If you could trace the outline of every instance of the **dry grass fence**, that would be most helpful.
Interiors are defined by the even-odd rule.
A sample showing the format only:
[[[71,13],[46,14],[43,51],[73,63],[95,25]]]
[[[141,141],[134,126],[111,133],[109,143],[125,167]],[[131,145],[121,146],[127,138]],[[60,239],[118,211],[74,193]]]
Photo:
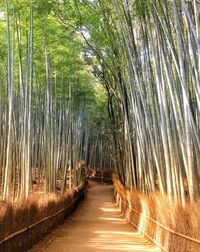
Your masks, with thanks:
[[[38,241],[47,234],[67,217],[70,215],[80,201],[84,198],[87,185],[85,181],[81,186],[63,196],[54,194],[42,194],[38,195],[34,194],[30,197],[28,201],[15,204],[9,204],[5,205],[1,208],[0,217],[0,252],[21,252],[26,251],[30,248]]]
[[[158,193],[154,193],[146,195],[135,190],[131,191],[125,190],[121,183],[113,176],[115,199],[120,208],[122,213],[126,216],[127,220],[141,232],[156,244],[160,246],[162,251],[173,252],[200,252],[200,200],[190,205],[189,202],[185,208],[179,205],[174,204],[168,199],[167,195],[163,196]]]

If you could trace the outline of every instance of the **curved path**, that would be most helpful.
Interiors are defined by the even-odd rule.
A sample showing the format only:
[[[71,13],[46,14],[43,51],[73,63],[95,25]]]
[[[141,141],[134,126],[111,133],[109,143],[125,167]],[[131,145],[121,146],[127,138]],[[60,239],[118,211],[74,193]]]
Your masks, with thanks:
[[[41,251],[46,252],[120,252],[125,251],[140,252],[144,251],[153,252],[159,252],[159,249],[153,246],[142,236],[133,229],[120,214],[120,212],[113,201],[112,195],[113,195],[113,186],[94,184],[89,190],[87,199],[83,202],[81,204],[69,220],[66,221],[63,225],[58,228],[50,235],[32,249],[31,252]]]

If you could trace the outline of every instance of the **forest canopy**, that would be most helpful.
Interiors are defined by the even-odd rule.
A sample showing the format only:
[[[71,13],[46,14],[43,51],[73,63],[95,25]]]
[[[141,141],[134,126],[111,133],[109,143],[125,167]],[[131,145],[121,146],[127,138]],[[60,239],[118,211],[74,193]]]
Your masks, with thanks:
[[[6,199],[11,184],[18,196],[29,193],[32,170],[40,168],[45,178],[47,190],[55,191],[57,170],[61,169],[64,180],[67,171],[76,170],[79,162],[83,159],[87,166],[98,168],[113,166],[123,184],[128,188],[136,188],[145,193],[158,191],[162,194],[168,194],[169,198],[184,205],[187,199],[194,200],[199,197],[200,157],[199,125],[200,97],[199,83],[200,79],[199,1],[169,0],[154,1],[148,0],[114,0],[12,1],[5,0],[1,5],[0,40],[1,124],[1,152],[2,195]],[[74,184],[80,182],[80,173],[74,172]],[[17,189],[14,180],[21,180]],[[61,190],[65,189],[65,181]]]

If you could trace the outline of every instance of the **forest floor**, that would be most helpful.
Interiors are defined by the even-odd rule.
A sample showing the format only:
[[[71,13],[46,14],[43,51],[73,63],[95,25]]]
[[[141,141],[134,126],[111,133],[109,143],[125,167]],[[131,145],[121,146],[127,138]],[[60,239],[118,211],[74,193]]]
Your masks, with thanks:
[[[159,252],[160,250],[154,246],[135,230],[126,221],[121,215],[119,210],[113,200],[113,186],[97,184],[93,182],[89,189],[87,199],[83,201],[75,212],[65,223],[56,229],[28,252],[56,252],[101,252],[106,251],[110,252],[119,251],[117,252],[124,251],[140,252],[144,251],[153,252]]]

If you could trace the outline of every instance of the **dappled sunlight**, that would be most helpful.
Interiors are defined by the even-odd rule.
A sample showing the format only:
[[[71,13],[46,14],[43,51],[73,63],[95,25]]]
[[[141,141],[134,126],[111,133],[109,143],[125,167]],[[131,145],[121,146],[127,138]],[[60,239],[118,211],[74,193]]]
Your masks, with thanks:
[[[155,231],[155,235],[154,240],[159,244],[161,244],[161,228],[158,226],[156,226]]]
[[[142,211],[142,213],[139,224],[139,228],[142,230],[146,230],[147,220],[146,216],[149,216],[149,211],[148,207],[149,207],[145,200],[141,199]]]
[[[120,210],[112,200],[111,195],[105,193],[107,186],[97,186],[90,189],[89,194],[93,193],[93,197],[88,197],[87,204],[83,204],[81,208],[76,211],[69,223],[66,224],[55,236],[44,250],[47,252],[53,252],[57,251],[62,252],[68,251],[73,252],[120,252],[124,252],[128,251],[135,252],[160,252],[160,250],[156,247],[137,231],[132,226],[128,224],[126,218],[122,216]]]
[[[127,193],[128,203],[128,208],[126,209],[126,213],[125,214],[128,221],[130,220],[132,211],[131,208],[132,208],[131,203],[131,192],[128,191]]]
[[[103,221],[105,221],[109,223],[109,224],[122,225],[127,225],[126,219],[125,218],[117,217],[119,218],[115,217],[98,217],[98,220]]]
[[[126,219],[116,218],[112,218],[106,217],[104,218],[102,217],[97,218],[101,220],[113,221],[124,222],[125,220]]]
[[[103,207],[98,208],[103,212],[103,217],[101,216],[97,218],[106,224],[109,228],[108,230],[104,229],[98,229],[94,231],[90,238],[88,242],[87,247],[91,249],[95,249],[95,251],[134,251],[134,252],[138,251],[159,252],[160,250],[151,243],[138,232],[134,232],[133,228],[126,227],[127,223],[126,218],[122,217],[120,213],[120,209],[116,206],[118,205],[108,202],[104,202]],[[128,216],[132,213],[127,211],[127,212]],[[113,226],[117,224],[117,227]]]
[[[116,231],[95,231],[94,233],[100,234],[104,234],[107,233],[105,234],[119,235],[134,236],[135,236],[136,233],[132,232],[128,232]]]
[[[136,190],[132,192],[132,197],[127,191],[125,187],[122,191],[122,186],[119,181],[114,179],[115,193],[115,198],[119,203],[120,201],[122,206],[120,210],[127,219],[129,219],[130,224],[136,228],[153,242],[153,243],[162,248],[166,251],[176,251],[181,252],[192,251],[199,252],[199,225],[197,225],[198,221],[197,219],[198,214],[194,214],[196,209],[199,209],[198,204],[192,204],[188,203],[185,208],[178,204],[173,204],[166,196],[159,193],[150,193],[149,195],[140,192]],[[129,217],[128,207],[132,209]],[[191,218],[192,212],[195,217]],[[196,230],[193,228],[196,223]],[[194,220],[194,224],[192,224],[192,219]],[[188,212],[187,207],[190,207]],[[159,249],[154,250],[159,252]],[[146,251],[152,251],[151,249]],[[196,211],[199,213],[199,210]]]
[[[89,242],[87,246],[91,248],[95,248],[95,251],[110,251],[108,250],[115,251],[135,251],[133,252],[140,251],[158,252],[161,251],[157,248],[156,248],[151,244],[137,232],[119,231],[96,230],[93,237],[89,239]]]
[[[98,208],[101,210],[105,212],[120,212],[120,210],[116,208],[108,208],[102,207],[104,208]]]
[[[108,223],[109,230],[103,229],[102,231],[101,229],[93,231],[93,235],[90,238],[87,246],[90,248],[95,248],[95,251],[143,251],[156,252],[161,251],[153,245],[143,237],[140,233],[136,232],[131,228],[124,228],[127,223],[127,219],[130,219],[131,211],[128,207],[126,210],[126,218],[121,216],[119,207],[117,205],[110,202],[104,202],[103,206],[99,208],[103,213],[103,216],[98,217],[98,220]],[[148,211],[147,206],[144,201],[142,208],[145,215],[149,215]],[[145,218],[141,218],[142,220],[141,225],[142,229],[146,227]],[[117,224],[117,228],[111,229],[111,226]],[[119,205],[122,205],[123,203],[119,197]],[[131,208],[131,205],[128,206]],[[130,200],[129,203],[130,205]]]

